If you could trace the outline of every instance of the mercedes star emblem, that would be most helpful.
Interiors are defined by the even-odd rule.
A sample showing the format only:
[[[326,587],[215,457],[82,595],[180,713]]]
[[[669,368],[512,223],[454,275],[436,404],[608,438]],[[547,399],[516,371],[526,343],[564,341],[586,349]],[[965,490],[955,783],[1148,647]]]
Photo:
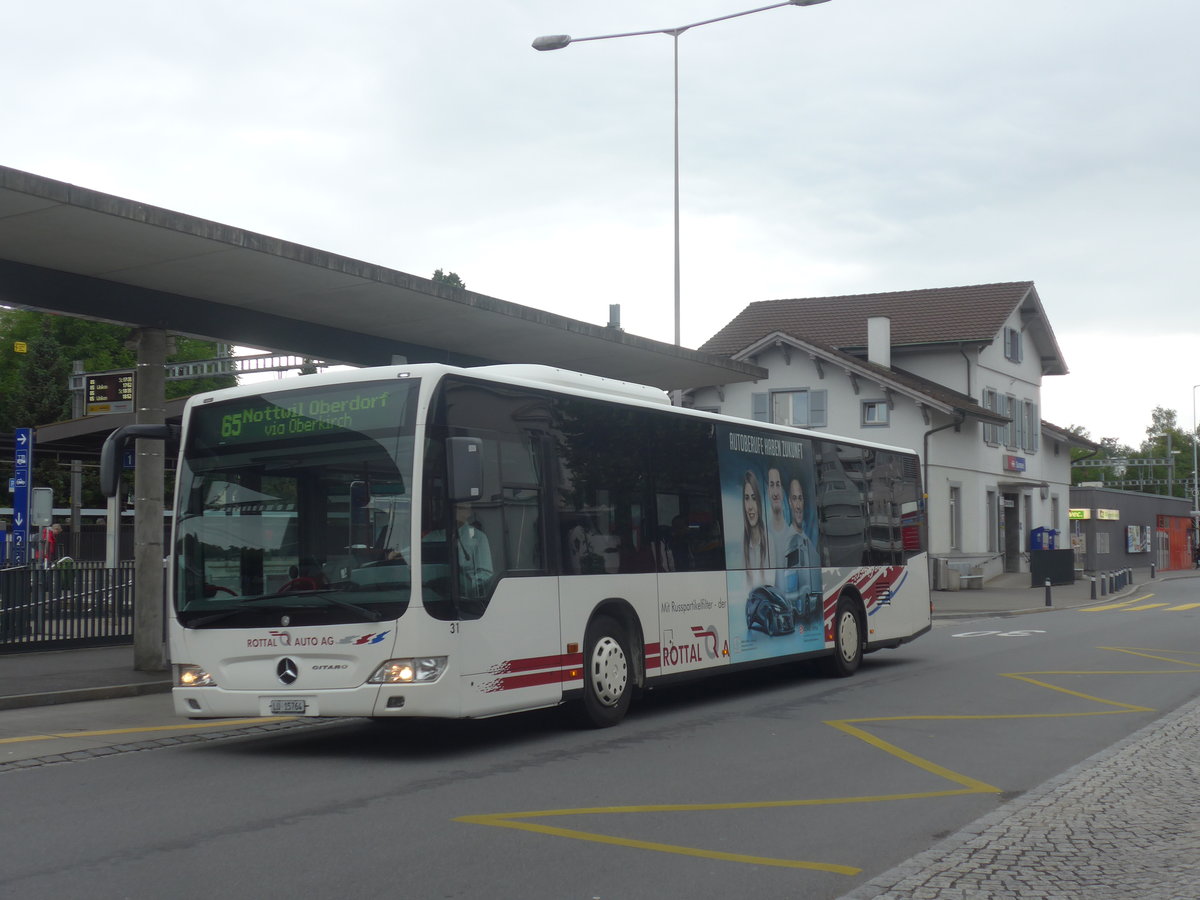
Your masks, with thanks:
[[[281,659],[277,666],[277,675],[281,683],[285,685],[290,685],[296,681],[299,676],[299,672],[297,664],[291,659],[286,657]]]

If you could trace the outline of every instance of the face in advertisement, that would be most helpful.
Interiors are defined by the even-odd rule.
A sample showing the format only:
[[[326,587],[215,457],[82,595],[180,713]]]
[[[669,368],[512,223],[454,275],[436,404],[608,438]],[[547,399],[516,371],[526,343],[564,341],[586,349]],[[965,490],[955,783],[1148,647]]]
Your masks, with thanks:
[[[746,471],[743,486],[743,502],[744,520],[747,533],[754,533],[759,527],[761,516],[761,495],[759,489],[757,477],[752,472]]]
[[[803,486],[798,478],[794,478],[790,481],[788,493],[788,502],[791,515],[791,524],[793,529],[798,532],[802,532],[804,528],[805,498]]]
[[[768,470],[767,479],[767,493],[772,515],[775,520],[781,519],[783,512],[783,504],[784,496],[782,478],[778,468],[773,467]]]

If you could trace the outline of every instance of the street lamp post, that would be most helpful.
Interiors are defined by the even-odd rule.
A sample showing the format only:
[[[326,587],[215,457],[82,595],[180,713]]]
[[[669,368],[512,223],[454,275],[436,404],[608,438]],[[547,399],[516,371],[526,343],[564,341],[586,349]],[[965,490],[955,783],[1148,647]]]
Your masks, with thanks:
[[[1193,427],[1192,431],[1193,457],[1193,476],[1192,507],[1193,531],[1193,553],[1200,544],[1200,473],[1197,469],[1197,420],[1196,389],[1200,388],[1200,384],[1192,386],[1193,396]]]
[[[568,35],[544,35],[536,38],[532,43],[534,50],[545,51],[562,49],[573,43],[655,34],[664,34],[673,37],[674,53],[674,342],[677,347],[681,344],[680,233],[679,192],[679,86],[678,39],[681,34],[693,28],[786,6],[812,6],[829,0],[784,0],[786,1],[671,28],[658,29],[575,38]]]

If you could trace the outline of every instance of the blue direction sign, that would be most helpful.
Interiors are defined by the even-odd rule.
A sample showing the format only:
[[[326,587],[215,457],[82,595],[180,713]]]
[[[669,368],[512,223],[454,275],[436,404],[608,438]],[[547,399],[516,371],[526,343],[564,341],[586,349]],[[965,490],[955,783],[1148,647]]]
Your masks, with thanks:
[[[18,565],[22,565],[29,561],[28,555],[30,526],[29,521],[29,508],[32,465],[33,461],[33,428],[17,428],[15,432],[13,510],[13,562]]]

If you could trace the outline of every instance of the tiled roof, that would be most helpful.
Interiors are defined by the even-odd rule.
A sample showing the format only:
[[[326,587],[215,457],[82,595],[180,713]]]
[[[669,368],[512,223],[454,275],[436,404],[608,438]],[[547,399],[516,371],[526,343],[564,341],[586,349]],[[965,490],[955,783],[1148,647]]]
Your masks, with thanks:
[[[698,349],[718,355],[733,356],[767,334],[776,331],[841,349],[866,348],[868,317],[887,316],[891,319],[891,341],[892,347],[962,341],[992,341],[1007,318],[1034,288],[1032,281],[980,285],[855,295],[752,302],[721,330]]]
[[[1048,422],[1043,419],[1041,423],[1042,430],[1049,433],[1056,438],[1072,446],[1095,451],[1101,450],[1101,445],[1087,438],[1075,434],[1068,429]]]
[[[897,367],[886,368],[866,359],[818,342],[786,336],[777,331],[762,337],[759,346],[775,343],[772,339],[784,340],[789,344],[851,372],[876,381],[883,387],[895,387],[916,397],[924,398],[947,411],[955,411],[969,418],[1003,425],[1011,420],[1010,416],[984,408],[974,399],[948,387]]]

